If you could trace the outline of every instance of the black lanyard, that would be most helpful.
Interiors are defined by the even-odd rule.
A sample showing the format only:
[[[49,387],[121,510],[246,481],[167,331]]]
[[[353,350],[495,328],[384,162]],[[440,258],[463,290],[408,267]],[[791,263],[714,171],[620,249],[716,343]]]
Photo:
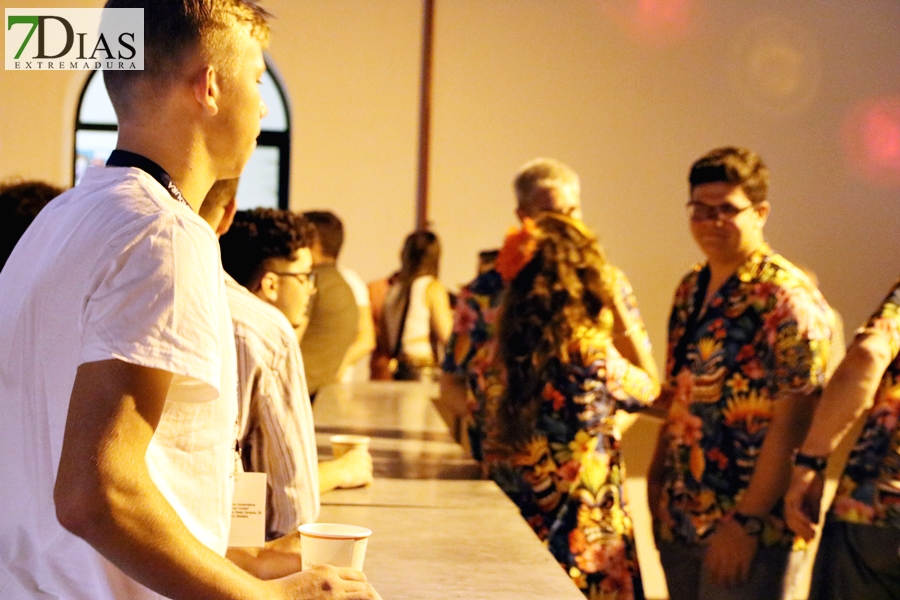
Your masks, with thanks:
[[[132,167],[137,168],[145,172],[159,182],[169,193],[176,200],[191,208],[191,207],[168,173],[159,165],[153,161],[145,157],[138,154],[123,150],[115,149],[110,155],[105,166],[122,167]]]

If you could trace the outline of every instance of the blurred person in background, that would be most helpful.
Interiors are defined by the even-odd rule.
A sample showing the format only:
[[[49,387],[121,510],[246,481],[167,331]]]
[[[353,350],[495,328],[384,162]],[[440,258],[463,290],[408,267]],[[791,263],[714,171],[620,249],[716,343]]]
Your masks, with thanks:
[[[368,373],[369,354],[376,348],[376,336],[368,286],[355,270],[338,263],[345,236],[343,222],[331,211],[307,211],[302,214],[317,228],[318,236],[312,248],[314,265],[332,264],[336,266],[340,274],[352,290],[358,310],[358,327],[356,337],[346,352],[338,371],[337,379],[343,383],[349,383],[355,380],[365,380],[369,378]]]
[[[863,428],[848,458],[823,528],[812,576],[809,598],[813,600],[837,600],[847,598],[864,598],[868,600],[886,600],[900,597],[900,562],[896,553],[900,547],[900,284],[899,280],[876,311],[858,331],[845,357],[826,386],[803,444],[795,455],[791,483],[785,498],[785,517],[789,527],[806,540],[813,539],[819,518],[828,458],[863,412],[867,411]]]
[[[42,181],[34,180],[10,180],[0,184],[0,271],[6,262],[18,241],[39,212],[55,197],[62,193],[64,189]]]
[[[397,380],[430,380],[434,378],[440,355],[449,337],[452,325],[452,315],[447,291],[438,278],[441,249],[437,236],[431,231],[417,231],[406,237],[401,253],[401,266],[398,277],[386,292],[382,319],[387,341],[394,362],[393,377]]]
[[[308,325],[300,340],[305,363],[310,394],[313,399],[322,387],[338,380],[339,373],[350,351],[353,362],[370,351],[374,344],[374,335],[366,318],[368,311],[360,311],[354,291],[337,268],[337,259],[344,240],[343,224],[337,216],[328,211],[308,211],[302,214],[316,228],[317,236],[312,248],[313,272],[316,276],[317,294],[311,299]]]

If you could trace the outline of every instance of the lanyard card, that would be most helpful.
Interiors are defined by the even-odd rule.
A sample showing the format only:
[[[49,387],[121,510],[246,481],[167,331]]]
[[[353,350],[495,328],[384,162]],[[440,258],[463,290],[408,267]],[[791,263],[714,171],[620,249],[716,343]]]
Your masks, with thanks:
[[[253,472],[237,472],[235,476],[235,486],[232,507],[231,524],[228,547],[263,547],[265,543],[266,474]]]

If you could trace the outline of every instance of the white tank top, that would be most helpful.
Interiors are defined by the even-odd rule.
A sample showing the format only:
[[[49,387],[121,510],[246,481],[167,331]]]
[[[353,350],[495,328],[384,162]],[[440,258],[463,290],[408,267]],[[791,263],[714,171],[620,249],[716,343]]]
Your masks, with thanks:
[[[430,338],[431,315],[426,299],[426,294],[429,284],[434,280],[434,276],[418,276],[412,283],[410,290],[410,299],[403,334],[401,349],[404,354],[413,359],[427,361],[434,361],[434,355]],[[396,301],[402,290],[400,284],[393,284],[387,293],[385,305],[385,320],[392,351],[395,347],[404,305],[402,301]]]

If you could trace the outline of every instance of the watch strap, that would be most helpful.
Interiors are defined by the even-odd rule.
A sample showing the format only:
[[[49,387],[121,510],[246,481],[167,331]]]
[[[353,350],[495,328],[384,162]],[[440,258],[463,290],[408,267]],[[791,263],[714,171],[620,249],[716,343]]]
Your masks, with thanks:
[[[793,463],[796,466],[801,466],[817,472],[823,472],[827,466],[827,457],[815,456],[811,456],[798,451],[794,454]]]
[[[750,515],[746,515],[737,511],[731,513],[732,519],[742,527],[749,536],[758,537],[762,534],[764,526],[764,520],[760,517]]]

